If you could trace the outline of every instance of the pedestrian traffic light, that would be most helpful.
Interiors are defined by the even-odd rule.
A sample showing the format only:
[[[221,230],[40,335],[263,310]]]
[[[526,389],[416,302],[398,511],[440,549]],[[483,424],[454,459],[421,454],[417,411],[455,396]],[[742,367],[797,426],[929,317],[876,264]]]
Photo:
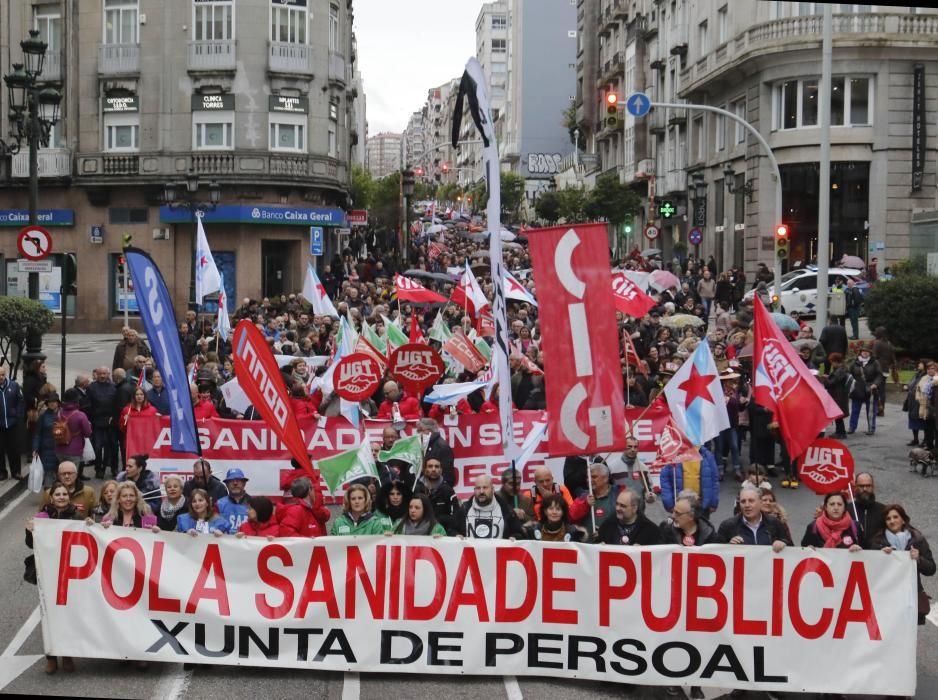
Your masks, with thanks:
[[[118,269],[118,273],[123,275],[124,269],[125,260],[123,255],[119,255],[117,261]]]
[[[125,249],[132,246],[132,234],[125,233],[122,237],[122,248]]]
[[[605,103],[606,115],[604,123],[607,128],[612,129],[618,128],[619,124],[619,106],[618,108],[619,97],[617,93],[613,91],[608,91],[605,96]]]
[[[776,259],[779,261],[784,261],[788,259],[789,255],[789,230],[786,224],[779,224],[775,230],[775,247]]]

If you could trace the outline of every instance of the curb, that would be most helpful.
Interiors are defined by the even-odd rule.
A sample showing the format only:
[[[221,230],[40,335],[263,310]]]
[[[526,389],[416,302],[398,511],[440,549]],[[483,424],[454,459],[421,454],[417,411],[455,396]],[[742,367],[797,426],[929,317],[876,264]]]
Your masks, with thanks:
[[[25,492],[27,488],[26,479],[20,481],[16,481],[13,486],[0,495],[0,510],[1,510],[18,497],[21,493]]]

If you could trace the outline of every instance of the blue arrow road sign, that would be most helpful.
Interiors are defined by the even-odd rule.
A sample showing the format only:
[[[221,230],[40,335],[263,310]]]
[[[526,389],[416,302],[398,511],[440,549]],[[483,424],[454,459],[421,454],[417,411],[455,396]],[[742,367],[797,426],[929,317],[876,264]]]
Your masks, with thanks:
[[[626,101],[626,109],[633,117],[644,117],[650,111],[651,101],[645,93],[637,92],[630,95]]]
[[[323,227],[314,226],[310,228],[310,255],[315,256],[321,256],[323,253]]]

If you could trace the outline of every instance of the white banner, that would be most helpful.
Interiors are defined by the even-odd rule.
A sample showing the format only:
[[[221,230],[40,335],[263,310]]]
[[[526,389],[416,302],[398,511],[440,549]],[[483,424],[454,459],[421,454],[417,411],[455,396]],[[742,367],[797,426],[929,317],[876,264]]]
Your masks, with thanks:
[[[916,573],[907,553],[812,551],[791,547],[776,555],[769,547],[629,547],[398,537],[355,537],[279,540],[196,537],[54,520],[36,520],[35,541],[45,654],[79,657],[298,668],[337,671],[552,676],[655,685],[691,685],[776,691],[914,695],[916,680]]]

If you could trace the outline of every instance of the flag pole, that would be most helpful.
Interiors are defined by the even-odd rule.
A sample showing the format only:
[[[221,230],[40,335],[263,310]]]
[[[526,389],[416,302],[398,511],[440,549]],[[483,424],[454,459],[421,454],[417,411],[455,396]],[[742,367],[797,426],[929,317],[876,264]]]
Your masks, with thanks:
[[[850,499],[856,521],[859,522],[859,518],[858,513],[856,506],[852,489],[852,483],[848,482],[847,486]]]
[[[592,524],[592,528],[594,535],[597,529],[596,527],[595,504],[594,502],[590,507],[590,511]],[[594,498],[593,488],[592,485],[592,481],[589,474],[589,465],[588,463],[587,483],[588,481],[589,495]]]

